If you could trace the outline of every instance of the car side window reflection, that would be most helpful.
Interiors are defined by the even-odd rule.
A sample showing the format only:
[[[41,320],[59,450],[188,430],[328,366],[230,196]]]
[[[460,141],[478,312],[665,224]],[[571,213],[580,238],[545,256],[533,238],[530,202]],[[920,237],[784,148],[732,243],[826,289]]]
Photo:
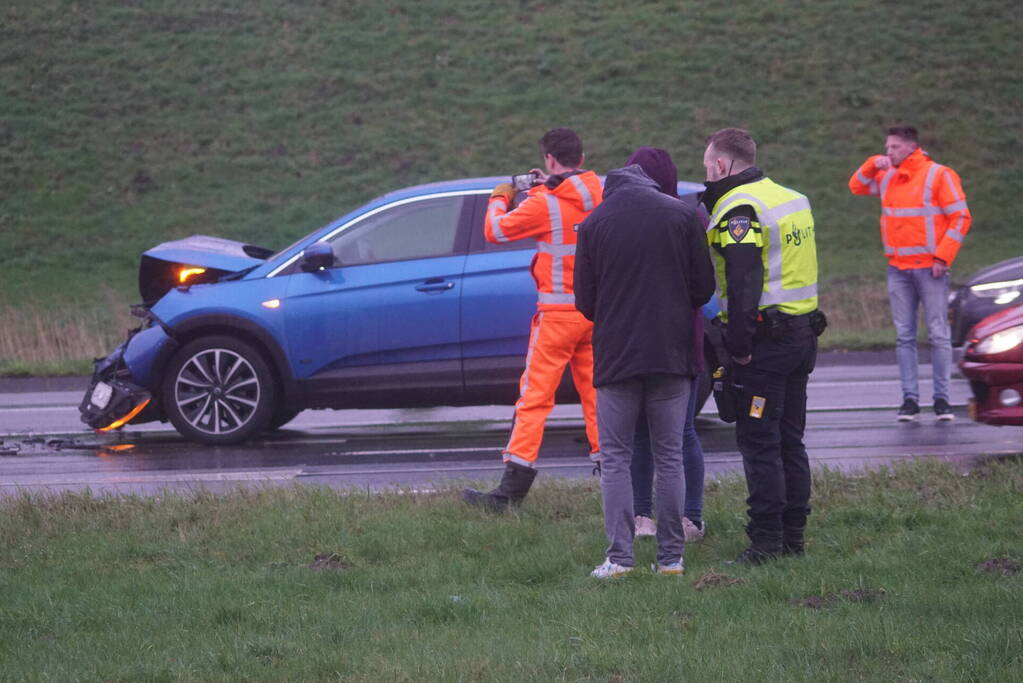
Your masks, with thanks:
[[[412,202],[385,210],[344,231],[330,241],[337,267],[444,256],[455,253],[455,243],[464,197],[445,197]]]

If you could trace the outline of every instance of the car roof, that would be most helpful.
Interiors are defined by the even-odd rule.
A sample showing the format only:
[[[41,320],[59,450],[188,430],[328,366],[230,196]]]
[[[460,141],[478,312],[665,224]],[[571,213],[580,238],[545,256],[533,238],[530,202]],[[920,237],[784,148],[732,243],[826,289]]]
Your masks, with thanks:
[[[256,277],[264,277],[268,270],[271,276],[280,270],[295,258],[297,247],[310,237],[316,235],[316,239],[321,239],[339,227],[370,211],[395,202],[425,196],[452,193],[486,193],[498,184],[511,181],[510,175],[479,177],[455,179],[411,186],[395,190],[380,196],[342,215],[277,253],[268,263],[274,264],[267,269],[259,268],[252,274]],[[704,187],[702,183],[679,181],[678,192],[681,197],[691,196],[703,191]],[[601,184],[606,176],[600,175]]]
[[[465,178],[424,184],[403,188],[390,192],[375,199],[369,204],[385,203],[410,197],[439,193],[488,190],[501,183],[506,183],[510,181],[510,176],[490,176],[488,177]],[[678,181],[678,189],[680,196],[704,191],[704,184],[686,181]],[[602,185],[606,176],[599,175]]]

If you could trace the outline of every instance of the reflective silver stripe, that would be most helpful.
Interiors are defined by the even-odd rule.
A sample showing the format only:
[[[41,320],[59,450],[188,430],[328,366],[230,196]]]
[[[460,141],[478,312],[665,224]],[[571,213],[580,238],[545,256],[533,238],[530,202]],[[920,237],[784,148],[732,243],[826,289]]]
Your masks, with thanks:
[[[570,176],[569,180],[573,185],[581,196],[583,203],[583,210],[588,212],[594,208],[594,201],[592,195],[581,178],[578,176]]]
[[[964,234],[961,229],[965,221],[966,216],[965,213],[960,213],[957,219],[955,226],[950,230],[958,235],[959,235],[959,240],[961,243]]]
[[[894,255],[895,251],[894,247],[885,244],[884,249],[884,253],[887,255]]]
[[[564,244],[564,234],[562,216],[559,203],[556,197],[549,193],[543,194],[547,203],[551,230],[551,244]]]
[[[574,256],[576,251],[576,244],[563,244],[557,245],[539,241],[535,243],[538,252],[548,254],[557,257]]]
[[[551,246],[560,246],[564,244],[564,226],[559,202],[555,196],[549,193],[544,196],[547,202],[551,229]],[[562,293],[566,291],[565,287],[564,260],[559,257],[551,257],[551,285],[553,293]]]
[[[488,210],[493,235],[498,242],[508,242],[510,241],[503,233],[500,228],[500,223],[506,214],[496,215],[497,208],[497,204],[492,204]]]
[[[817,297],[818,293],[817,283],[802,287],[785,290],[769,292],[765,292],[761,295],[760,302],[760,306],[762,307],[799,301],[810,298]]]
[[[934,251],[922,246],[920,247],[901,247],[897,248],[896,253],[899,255],[916,255],[933,253],[931,252]]]
[[[859,182],[864,185],[869,186],[872,184],[873,180],[865,176],[862,171],[857,170],[856,177]]]
[[[933,194],[934,179],[939,171],[943,170],[944,167],[934,162],[929,169],[925,181],[923,203],[925,207],[934,207]],[[929,253],[934,253],[937,247],[934,214],[925,214],[924,218],[926,234],[926,245]]]
[[[810,210],[810,205],[808,199],[804,196],[798,196],[796,198],[763,212],[758,212],[758,217],[762,223],[766,223],[777,224],[781,218],[805,210]]]
[[[885,174],[880,183],[879,190],[879,194],[883,199],[885,195],[893,177],[894,177],[895,173],[890,171]]]
[[[810,295],[790,295],[790,292],[799,292],[807,288],[798,288],[794,290],[782,290],[782,240],[780,224],[781,219],[798,212],[811,209],[808,198],[790,189],[779,186],[793,194],[794,198],[770,209],[765,205],[761,199],[751,194],[741,193],[730,196],[725,203],[715,214],[711,221],[711,225],[717,225],[723,215],[739,204],[749,204],[755,207],[760,224],[769,228],[767,241],[768,255],[768,277],[765,289],[761,296],[761,302],[772,300],[768,305],[805,299]],[[817,285],[812,285],[815,293]]]
[[[944,176],[946,183],[949,189],[950,194],[957,200],[966,200],[955,186],[951,178],[951,172],[946,172]]]
[[[564,304],[575,305],[575,299],[574,294],[567,293],[552,293],[538,292],[538,302],[544,304]]]
[[[875,195],[875,196],[879,194],[879,186],[876,181],[872,180],[870,184],[870,191],[871,195]]]
[[[950,214],[959,211],[964,211],[968,210],[968,206],[966,200],[960,200],[942,207],[941,208],[941,212],[945,214]]]
[[[503,453],[503,462],[513,462],[520,465],[531,468],[535,468],[536,463],[532,461],[525,460],[519,456],[509,453]]]
[[[766,211],[766,207],[760,199],[750,194],[744,193],[739,193],[729,197],[725,203],[711,218],[709,225],[716,227],[719,225],[724,214],[734,208],[736,204],[749,203],[758,207],[758,216],[761,211]]]
[[[951,230],[947,231],[945,236],[950,238],[957,242],[962,243],[964,236],[957,230]]]
[[[942,170],[944,167],[936,163],[932,163],[931,167],[928,170],[924,185],[923,202],[924,206],[931,206],[934,204],[933,199],[933,190],[934,180],[938,172]]]
[[[943,213],[942,207],[934,206],[928,206],[924,207],[902,208],[882,207],[882,215],[902,217],[924,217],[937,215]]]
[[[520,390],[520,398],[525,395],[529,385],[529,373],[530,365],[537,340],[540,334],[540,329],[543,319],[543,312],[538,312],[537,323],[535,330],[533,330],[529,340],[529,344],[526,358],[525,369],[522,376],[522,380]]]

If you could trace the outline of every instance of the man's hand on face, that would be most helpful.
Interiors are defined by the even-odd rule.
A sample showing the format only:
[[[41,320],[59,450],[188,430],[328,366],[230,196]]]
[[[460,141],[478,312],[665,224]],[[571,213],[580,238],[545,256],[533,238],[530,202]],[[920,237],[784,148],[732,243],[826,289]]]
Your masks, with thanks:
[[[888,156],[882,155],[875,159],[875,165],[878,170],[886,170],[892,167],[891,159]]]

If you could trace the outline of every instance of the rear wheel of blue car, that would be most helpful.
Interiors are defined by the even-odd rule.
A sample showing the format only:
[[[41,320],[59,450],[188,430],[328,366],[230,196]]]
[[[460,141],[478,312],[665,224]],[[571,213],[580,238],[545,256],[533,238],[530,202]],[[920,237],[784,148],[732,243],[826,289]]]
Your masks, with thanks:
[[[186,438],[208,444],[230,444],[245,441],[266,429],[275,413],[276,393],[272,373],[263,356],[251,345],[241,340],[225,336],[209,336],[194,340],[180,349],[171,360],[163,385],[163,405],[172,424]]]

